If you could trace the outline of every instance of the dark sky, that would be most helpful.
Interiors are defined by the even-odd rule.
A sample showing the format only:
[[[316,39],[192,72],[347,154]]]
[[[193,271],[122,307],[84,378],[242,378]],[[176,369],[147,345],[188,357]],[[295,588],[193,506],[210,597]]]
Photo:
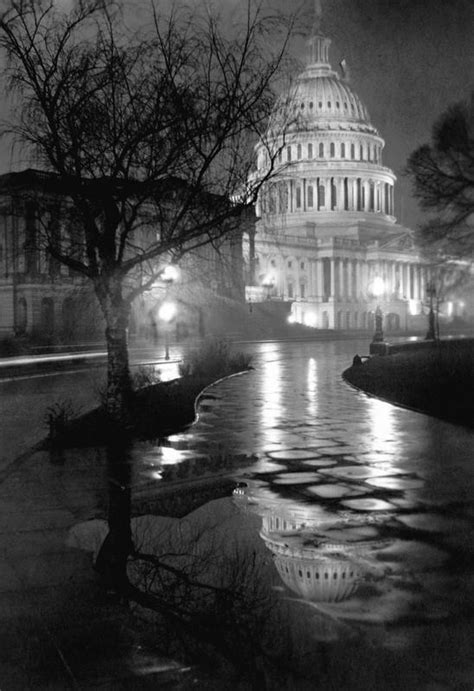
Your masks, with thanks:
[[[429,141],[433,122],[450,103],[469,98],[474,86],[474,0],[323,0],[323,30],[332,40],[330,58],[334,70],[344,56],[351,71],[351,86],[367,106],[372,122],[385,140],[384,163],[393,169],[398,178],[396,189],[396,214],[407,226],[413,226],[423,218],[416,201],[412,198],[410,181],[402,175],[408,155],[419,145]],[[303,6],[309,20],[313,11],[313,1],[309,0]],[[301,42],[294,45],[300,56],[304,57],[304,48]]]
[[[344,56],[351,71],[351,86],[364,102],[375,125],[385,140],[384,163],[393,169],[398,177],[396,189],[396,213],[400,222],[413,226],[423,219],[412,196],[410,182],[402,174],[407,157],[417,146],[429,140],[432,122],[451,103],[468,98],[474,85],[474,0],[322,0],[323,30],[332,40],[330,57],[334,70]],[[313,22],[314,0],[301,0],[298,5],[292,0],[264,0],[266,5],[288,12],[299,6],[301,24],[308,33]],[[245,0],[206,0],[206,4],[233,17],[236,8],[242,10]],[[134,23],[149,7],[149,0],[125,0],[127,10],[133,8]],[[13,165],[5,143],[0,147],[0,172],[7,172]],[[304,38],[296,36],[292,48],[295,57],[305,60]],[[180,4],[182,0],[160,0],[157,7],[162,8],[172,2]],[[66,10],[75,0],[55,0]],[[187,0],[201,7],[205,0]],[[5,105],[0,103],[0,113],[5,111]]]

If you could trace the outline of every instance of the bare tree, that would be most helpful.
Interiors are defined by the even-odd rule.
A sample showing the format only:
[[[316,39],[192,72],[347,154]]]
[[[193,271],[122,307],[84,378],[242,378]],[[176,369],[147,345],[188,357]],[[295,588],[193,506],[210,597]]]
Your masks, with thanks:
[[[265,178],[250,177],[256,140],[265,141],[267,124],[274,100],[273,85],[284,62],[293,19],[275,17],[249,4],[243,20],[229,36],[218,17],[204,11],[175,10],[165,17],[152,3],[148,25],[135,32],[127,30],[119,8],[112,2],[81,1],[70,12],[62,12],[52,0],[14,0],[0,19],[0,43],[8,58],[7,85],[13,100],[12,116],[3,131],[33,152],[51,186],[51,178],[64,198],[74,231],[68,241],[51,232],[51,223],[42,223],[43,240],[51,257],[91,281],[105,320],[108,355],[107,409],[112,421],[123,422],[127,417],[131,392],[126,334],[132,301],[153,285],[165,261],[174,260],[236,228],[242,211],[254,202],[260,186],[272,175],[277,152],[268,144]]]
[[[448,108],[433,125],[431,144],[423,145],[413,152],[408,160],[407,171],[413,180],[415,193],[423,208],[429,211],[438,212],[439,216],[423,226],[420,230],[418,238],[422,244],[432,249],[434,243],[444,256],[469,258],[473,259],[474,245],[472,238],[472,223],[474,211],[474,92],[469,102],[456,104]]]

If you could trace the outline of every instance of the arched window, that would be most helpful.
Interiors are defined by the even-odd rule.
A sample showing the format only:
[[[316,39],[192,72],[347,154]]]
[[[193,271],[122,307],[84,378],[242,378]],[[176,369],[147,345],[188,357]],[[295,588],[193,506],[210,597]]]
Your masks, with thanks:
[[[297,208],[301,208],[301,200],[302,202],[301,195],[301,189],[302,188],[298,187],[296,189],[296,206]]]
[[[71,338],[74,334],[74,329],[76,320],[74,310],[74,300],[70,297],[66,297],[63,302],[62,307],[62,324],[63,334],[65,338]]]
[[[318,188],[318,209],[319,209],[325,206],[325,186],[321,184],[320,184]]]
[[[50,335],[54,333],[54,302],[52,298],[43,298],[41,302],[41,329],[42,333],[46,335]]]
[[[19,298],[17,305],[17,316],[16,333],[19,335],[24,335],[27,329],[27,306],[26,299],[22,297],[23,298]]]
[[[333,158],[335,157],[335,145],[332,141],[330,144],[330,157]]]
[[[345,143],[341,143],[341,158],[345,158]]]
[[[298,144],[297,147],[297,159],[301,159],[302,155],[302,148],[301,144]]]
[[[319,157],[322,158],[324,157],[324,143],[320,142],[322,143],[319,143]]]
[[[355,146],[352,142],[351,147],[351,159],[355,159]]]
[[[307,203],[308,207],[313,207],[314,203],[313,188],[312,184],[307,187]]]
[[[307,148],[308,154],[308,158],[311,159],[312,159],[313,155],[313,147],[312,143],[309,143],[308,146],[308,150]]]

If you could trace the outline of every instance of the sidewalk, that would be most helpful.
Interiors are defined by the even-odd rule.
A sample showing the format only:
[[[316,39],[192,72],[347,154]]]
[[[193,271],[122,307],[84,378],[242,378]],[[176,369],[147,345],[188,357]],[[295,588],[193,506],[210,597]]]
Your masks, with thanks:
[[[171,660],[162,659],[148,644],[138,622],[130,611],[107,603],[95,579],[91,555],[67,545],[68,532],[74,524],[97,516],[98,509],[106,516],[107,477],[104,459],[96,448],[70,454],[66,460],[34,447],[46,434],[44,415],[46,408],[56,402],[72,398],[76,406],[84,411],[97,405],[96,387],[101,369],[96,367],[91,371],[78,371],[73,373],[0,382],[0,412],[2,423],[0,434],[0,624],[0,687],[2,691],[26,691],[30,689],[109,689],[156,688],[157,683],[168,683],[177,689],[185,672]],[[178,362],[157,360],[159,364],[171,367]]]

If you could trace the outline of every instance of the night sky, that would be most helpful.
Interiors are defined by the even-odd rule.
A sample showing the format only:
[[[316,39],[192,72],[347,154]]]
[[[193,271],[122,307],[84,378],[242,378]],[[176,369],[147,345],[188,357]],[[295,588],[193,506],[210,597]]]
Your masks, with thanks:
[[[398,177],[396,188],[396,214],[400,222],[412,227],[423,218],[411,194],[411,183],[402,176],[407,157],[417,146],[429,140],[432,122],[449,104],[468,98],[474,85],[474,0],[322,0],[323,17],[322,29],[332,40],[330,58],[333,69],[337,69],[341,59],[345,58],[351,74],[351,86],[367,107],[373,124],[385,140],[384,164],[392,168]],[[304,0],[300,5],[300,23],[308,33],[313,22],[314,0]],[[213,6],[224,12],[245,5],[244,0],[214,0]],[[0,173],[12,169],[12,158],[4,142],[0,151]],[[303,36],[296,36],[291,46],[294,56],[304,62],[305,48]],[[133,5],[135,20],[150,6],[148,0],[127,1],[127,10]],[[287,0],[264,0],[268,6],[292,12],[297,5]],[[75,0],[56,0],[66,9]],[[157,6],[162,7],[168,3],[161,0]],[[195,4],[202,7],[202,1],[194,0]]]
[[[333,69],[337,69],[341,59],[345,58],[349,67],[351,87],[360,97],[368,109],[372,122],[385,140],[384,164],[392,168],[398,177],[395,193],[397,220],[411,227],[422,220],[423,216],[411,194],[411,182],[402,174],[408,155],[419,145],[429,141],[433,122],[450,103],[467,99],[474,88],[474,0],[323,0],[322,31],[332,39],[330,58]],[[303,7],[309,19],[313,11],[313,2],[308,0]],[[300,56],[304,58],[304,45],[294,44]]]

